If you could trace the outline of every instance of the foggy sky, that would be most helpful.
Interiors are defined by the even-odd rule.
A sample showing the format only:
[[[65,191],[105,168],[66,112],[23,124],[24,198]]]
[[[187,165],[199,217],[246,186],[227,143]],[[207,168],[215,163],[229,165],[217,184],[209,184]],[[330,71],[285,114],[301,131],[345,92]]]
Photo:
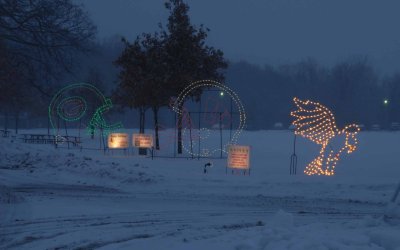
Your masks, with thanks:
[[[329,65],[356,55],[368,55],[371,62],[378,68],[381,73],[400,71],[400,1],[396,0],[187,0],[190,6],[190,15],[194,24],[202,24],[211,29],[207,43],[223,50],[227,58],[235,61],[244,60],[261,65],[267,63],[278,64],[295,62],[308,57],[313,57],[323,64]],[[167,13],[163,6],[164,0],[77,0],[84,4],[98,27],[99,38],[103,39],[117,34],[132,39],[142,32],[152,32],[157,30],[157,23],[166,23]]]

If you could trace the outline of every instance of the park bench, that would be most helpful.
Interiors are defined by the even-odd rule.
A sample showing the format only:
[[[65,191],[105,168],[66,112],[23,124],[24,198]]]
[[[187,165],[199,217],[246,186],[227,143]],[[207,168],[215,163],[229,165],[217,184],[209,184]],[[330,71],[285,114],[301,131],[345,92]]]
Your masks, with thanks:
[[[7,130],[0,130],[0,135],[3,137],[9,137],[11,133],[11,131]]]

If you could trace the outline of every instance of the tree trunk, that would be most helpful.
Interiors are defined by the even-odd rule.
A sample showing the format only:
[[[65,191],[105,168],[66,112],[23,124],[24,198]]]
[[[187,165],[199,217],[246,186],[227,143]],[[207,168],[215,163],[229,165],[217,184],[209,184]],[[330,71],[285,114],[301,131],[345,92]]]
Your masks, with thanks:
[[[50,116],[48,116],[47,119],[47,134],[50,135]]]
[[[144,133],[145,131],[145,109],[141,108],[139,110],[140,119],[139,120],[139,133]]]
[[[15,134],[18,134],[19,120],[19,112],[16,112],[15,115]]]
[[[182,154],[182,147],[183,149],[182,140],[182,132],[183,114],[183,104],[180,104],[178,107],[179,112],[178,113],[178,154]]]
[[[4,129],[6,132],[8,128],[8,113],[6,110],[5,114]]]
[[[160,150],[159,139],[159,131],[158,114],[159,108],[157,107],[153,107],[154,124],[155,134],[155,138],[156,150]]]
[[[140,117],[139,132],[139,133],[144,134],[145,132],[145,109],[143,108],[139,108]],[[147,151],[146,152],[146,148],[139,148],[139,155],[146,155]]]

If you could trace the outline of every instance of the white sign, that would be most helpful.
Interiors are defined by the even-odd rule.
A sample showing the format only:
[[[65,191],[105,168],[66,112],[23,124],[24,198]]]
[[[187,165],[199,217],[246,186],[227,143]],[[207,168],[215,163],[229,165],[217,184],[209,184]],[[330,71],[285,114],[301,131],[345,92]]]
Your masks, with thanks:
[[[133,134],[133,145],[134,147],[143,148],[152,148],[153,146],[153,136],[150,134]]]
[[[125,149],[129,147],[129,135],[125,133],[110,133],[108,137],[108,147],[111,149]]]
[[[250,146],[246,146],[230,145],[228,149],[228,167],[230,168],[248,170],[250,167]]]

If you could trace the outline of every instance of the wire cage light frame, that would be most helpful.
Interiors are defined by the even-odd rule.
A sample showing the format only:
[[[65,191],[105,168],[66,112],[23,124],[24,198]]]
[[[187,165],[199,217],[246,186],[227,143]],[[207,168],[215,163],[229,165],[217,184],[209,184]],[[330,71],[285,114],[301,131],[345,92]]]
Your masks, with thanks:
[[[223,158],[223,153],[227,153],[227,149],[229,145],[236,144],[246,124],[246,115],[244,107],[238,95],[231,89],[227,86],[219,82],[212,80],[201,80],[189,84],[178,96],[174,101],[172,105],[172,110],[178,115],[182,116],[185,123],[186,127],[182,127],[182,135],[188,135],[190,141],[190,145],[185,146],[182,140],[182,148],[193,157],[202,158],[211,158],[218,151],[220,151],[220,158]],[[239,116],[239,123],[237,129],[232,133],[233,129],[232,126],[232,119],[230,122],[230,137],[228,142],[224,143],[222,141],[222,118],[225,112],[219,111],[201,111],[201,97],[200,100],[200,111],[190,111],[185,108],[184,104],[188,97],[195,91],[200,90],[200,89],[205,92],[214,91],[220,92],[221,97],[226,96],[230,97],[231,102],[229,115],[232,116],[235,114]],[[201,149],[200,145],[202,137],[200,133],[205,134],[208,129],[202,126],[200,116],[203,114],[210,114],[216,116],[219,125],[220,137],[220,147],[209,149],[205,148]],[[196,143],[193,139],[192,130],[194,125],[192,121],[192,115],[198,115],[198,125],[197,123],[199,134],[198,139],[198,150],[196,153],[193,149],[193,144]],[[233,104],[236,106],[237,112],[233,112]]]

